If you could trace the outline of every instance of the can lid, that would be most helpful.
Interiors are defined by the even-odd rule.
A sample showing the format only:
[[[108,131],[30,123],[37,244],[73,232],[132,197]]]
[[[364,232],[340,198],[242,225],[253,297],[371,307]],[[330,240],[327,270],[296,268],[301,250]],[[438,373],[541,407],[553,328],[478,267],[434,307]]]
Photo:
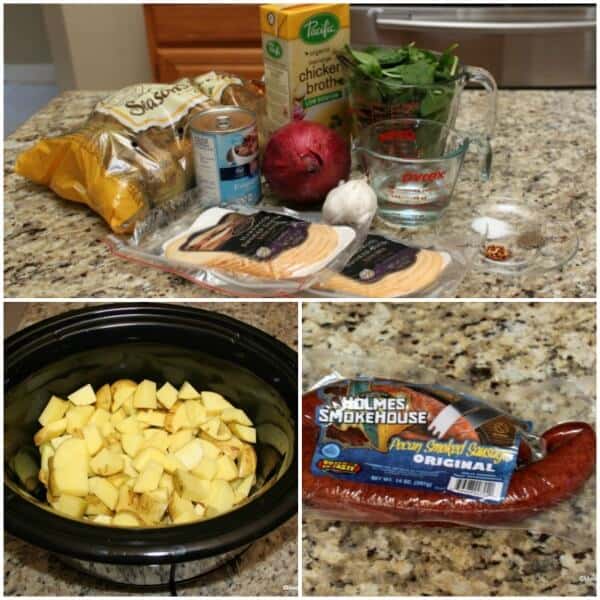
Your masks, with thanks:
[[[190,128],[197,132],[210,133],[235,132],[253,125],[255,122],[255,117],[254,113],[248,110],[233,106],[231,107],[218,107],[206,110],[193,117],[190,123]]]

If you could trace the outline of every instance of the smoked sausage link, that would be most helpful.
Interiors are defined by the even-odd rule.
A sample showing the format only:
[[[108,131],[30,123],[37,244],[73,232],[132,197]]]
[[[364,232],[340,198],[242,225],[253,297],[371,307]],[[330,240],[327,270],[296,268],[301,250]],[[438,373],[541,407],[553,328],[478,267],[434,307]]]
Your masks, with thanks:
[[[496,504],[484,503],[472,498],[465,498],[451,493],[437,492],[347,481],[326,475],[316,477],[311,471],[311,462],[320,431],[314,422],[315,409],[319,402],[316,393],[305,394],[303,401],[303,500],[306,506],[317,510],[325,516],[368,522],[407,524],[429,524],[450,523],[473,526],[499,525],[521,521],[553,506],[575,494],[595,470],[595,432],[588,424],[581,422],[567,422],[551,428],[543,434],[547,452],[543,459],[524,465],[513,473],[504,502]]]

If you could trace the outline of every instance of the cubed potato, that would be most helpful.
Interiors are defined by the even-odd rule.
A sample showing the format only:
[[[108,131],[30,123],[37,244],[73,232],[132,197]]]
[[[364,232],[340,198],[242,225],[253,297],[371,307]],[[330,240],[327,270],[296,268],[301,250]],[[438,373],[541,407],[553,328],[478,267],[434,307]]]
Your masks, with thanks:
[[[88,495],[89,488],[88,483],[88,469],[89,457],[85,441],[77,438],[72,438],[62,443],[56,450],[54,456],[49,459],[51,493],[57,497],[64,494],[81,497]]]
[[[187,411],[184,403],[181,403],[177,409],[173,412],[169,412],[166,416],[164,425],[166,430],[170,433],[175,433],[183,428],[193,429],[189,421]]]
[[[156,410],[144,410],[137,413],[137,419],[141,422],[149,425],[150,426],[160,428],[164,427],[165,422],[165,418],[167,413]]]
[[[222,422],[218,417],[213,417],[200,426],[203,431],[209,435],[213,439],[222,441],[230,439],[232,434],[230,430],[227,425]]]
[[[191,470],[198,465],[203,455],[203,448],[199,439],[193,439],[173,454],[187,470]]]
[[[154,525],[160,523],[161,520],[167,509],[168,503],[168,498],[165,496],[160,497],[155,492],[162,490],[156,490],[153,492],[146,492],[139,495],[138,498],[135,514],[147,525]]]
[[[194,512],[199,516],[197,517],[202,517],[204,516],[206,512],[206,508],[203,504],[197,503],[194,506]]]
[[[63,418],[70,405],[69,402],[62,399],[56,396],[52,396],[44,409],[38,419],[39,424],[45,426],[51,423],[59,420]]]
[[[72,434],[83,429],[89,422],[95,410],[94,406],[88,405],[81,405],[79,406],[72,406],[67,412],[65,416],[67,420],[67,424],[66,431]]]
[[[223,396],[215,392],[209,391],[202,391],[201,398],[202,398],[202,402],[209,416],[219,415],[224,410],[234,408]]]
[[[47,488],[49,484],[49,469],[48,462],[51,457],[55,455],[55,448],[48,442],[42,445],[41,445],[39,449],[41,458],[41,462],[40,469],[38,476],[39,479]]]
[[[103,408],[96,408],[93,414],[88,423],[89,424],[95,424],[101,429],[103,425],[110,422],[110,417],[111,415],[109,411]]]
[[[106,480],[110,482],[114,487],[118,489],[129,481],[130,477],[123,471],[122,472],[106,477]]]
[[[163,474],[164,468],[163,466],[155,461],[151,460],[147,462],[144,468],[140,473],[134,485],[133,490],[137,493],[149,492],[158,488],[160,480]]]
[[[245,444],[241,450],[238,460],[238,477],[243,478],[255,473],[257,466],[257,457],[254,449],[250,444]]]
[[[112,519],[112,525],[126,527],[140,527],[141,523],[137,516],[129,512],[124,511],[116,514]]]
[[[238,477],[238,468],[233,460],[229,456],[225,455],[221,455],[216,459],[217,469],[214,479],[219,479],[227,481],[232,481]]]
[[[187,419],[191,428],[196,428],[208,420],[207,412],[200,400],[187,400],[185,403],[185,408],[187,415]]]
[[[190,500],[182,498],[177,492],[173,492],[170,498],[168,506],[168,512],[172,519],[176,519],[179,515],[187,512],[191,512],[194,510],[194,506]]]
[[[88,424],[82,430],[84,440],[86,444],[89,456],[95,456],[104,446],[104,441],[96,424]]]
[[[172,474],[179,468],[181,468],[179,461],[174,457],[163,452],[155,448],[146,448],[141,450],[134,460],[133,463],[134,468],[139,472],[143,471],[148,462],[152,460],[162,465],[165,471]]]
[[[202,479],[211,480],[215,478],[217,471],[217,459],[209,458],[207,456],[203,456],[203,457],[200,461],[191,471],[192,474]]]
[[[128,433],[135,433],[140,429],[137,417],[132,415],[132,416],[127,417],[115,424],[116,430],[123,434]],[[124,415],[125,413],[124,409],[123,411]]]
[[[169,436],[169,442],[168,449],[172,454],[181,448],[191,440],[193,436],[193,431],[190,429],[183,429]]]
[[[157,408],[156,383],[149,380],[143,380],[136,388],[135,394],[133,402],[133,406],[138,409],[152,409]]]
[[[239,456],[243,443],[234,436],[232,436],[229,440],[223,441],[214,440],[214,444],[219,448],[220,452],[225,454],[234,460],[236,460]]]
[[[51,503],[52,507],[58,512],[75,519],[80,519],[84,516],[87,504],[84,498],[66,494],[61,494],[55,501]]]
[[[70,434],[64,434],[66,435],[59,436],[51,439],[49,443],[50,443],[55,450],[65,441],[74,437]]]
[[[111,412],[117,412],[123,405],[128,398],[134,394],[138,384],[132,380],[124,379],[116,381],[111,385],[112,401]]]
[[[233,491],[230,485],[227,481],[220,479],[216,479],[211,482],[210,488],[210,492],[203,503],[208,507],[215,509],[219,513],[223,513],[232,509],[235,499]]]
[[[166,452],[168,450],[169,442],[169,435],[166,431],[159,429],[152,428],[147,430],[149,434],[145,438],[142,448],[150,447],[152,448],[156,448],[162,452]]]
[[[174,405],[177,400],[178,396],[177,389],[168,382],[166,382],[156,393],[158,402],[168,410]]]
[[[182,469],[178,469],[175,473],[174,478],[175,489],[180,496],[185,499],[197,502],[204,502],[210,493],[211,486],[211,482],[199,478]]]
[[[106,506],[112,510],[116,509],[119,493],[118,488],[106,479],[101,477],[93,477],[89,479],[89,492],[99,498]]]
[[[169,496],[173,495],[174,489],[174,485],[173,476],[168,473],[163,473],[160,480],[159,484],[159,488],[167,490]]]
[[[100,525],[111,525],[112,523],[113,517],[111,517],[109,513],[108,515],[102,514],[98,514],[94,516],[89,520],[93,523]]]
[[[112,401],[112,393],[109,384],[105,384],[96,391],[96,401],[95,405],[98,410],[100,408],[107,411],[111,411]]]
[[[231,432],[235,435],[241,440],[252,444],[256,443],[256,431],[253,427],[249,427],[235,423],[231,423]]]
[[[124,454],[122,456],[124,464],[123,469],[123,474],[130,478],[135,478],[139,475],[137,471],[133,465],[133,460],[131,456]]]
[[[123,403],[121,407],[127,416],[131,416],[136,414],[137,410],[134,405],[134,398],[135,394],[130,394]]]
[[[144,440],[143,435],[137,431],[132,433],[124,433],[121,438],[121,444],[126,454],[132,458],[136,457],[142,447]]]
[[[91,385],[87,384],[74,392],[68,396],[69,401],[76,406],[93,405],[96,403],[96,395]]]
[[[109,421],[110,422],[103,423],[100,427],[100,431],[103,437],[106,439],[110,438],[115,434],[116,430],[113,424]]]
[[[223,410],[220,416],[221,420],[226,423],[230,423],[232,422],[251,427],[253,424],[244,411],[240,409],[234,408],[228,408]]]
[[[54,421],[43,427],[34,435],[34,442],[36,446],[40,446],[40,445],[62,435],[66,431],[67,423],[67,419],[63,417],[64,418]]]
[[[251,474],[238,481],[234,488],[234,493],[235,503],[237,504],[243,501],[249,496],[251,488],[255,481],[255,475]]]
[[[192,511],[182,512],[176,517],[172,518],[172,524],[182,524],[197,521],[202,517],[198,516],[192,509]]]
[[[110,422],[116,429],[116,426],[127,418],[127,414],[125,412],[122,407],[117,410],[118,411],[113,412],[110,418]]]
[[[178,400],[187,400],[196,399],[201,397],[201,395],[190,383],[186,381],[181,387],[178,393]]]
[[[104,448],[90,460],[90,465],[94,474],[105,477],[121,472],[124,464],[123,459],[121,455]]]
[[[97,496],[92,494],[88,494],[85,499],[87,504],[85,514],[89,516],[100,515],[112,515],[113,511],[100,500]]]
[[[203,449],[203,456],[208,458],[215,459],[221,454],[221,450],[212,442],[208,440],[204,439],[199,439]]]

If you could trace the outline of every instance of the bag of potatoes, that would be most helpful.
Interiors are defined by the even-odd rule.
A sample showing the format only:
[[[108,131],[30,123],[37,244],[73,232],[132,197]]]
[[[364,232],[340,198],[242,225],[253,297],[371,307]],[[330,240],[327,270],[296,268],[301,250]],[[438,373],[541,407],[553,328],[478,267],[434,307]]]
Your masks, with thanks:
[[[125,233],[132,230],[136,220],[144,215],[150,209],[193,186],[194,182],[192,147],[187,125],[193,115],[216,104],[199,88],[186,78],[172,84],[140,84],[125,88],[98,103],[83,127],[67,135],[42,140],[18,157],[15,169],[17,173],[46,186],[65,199],[86,204],[102,216],[116,233]]]

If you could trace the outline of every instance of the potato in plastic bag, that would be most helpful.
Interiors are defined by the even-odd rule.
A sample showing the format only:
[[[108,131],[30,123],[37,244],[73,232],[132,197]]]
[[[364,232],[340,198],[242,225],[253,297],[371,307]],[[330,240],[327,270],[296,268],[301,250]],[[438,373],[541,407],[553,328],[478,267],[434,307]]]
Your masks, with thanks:
[[[172,84],[139,84],[122,89],[98,103],[84,126],[68,135],[44,139],[18,157],[15,169],[17,173],[46,186],[65,199],[86,204],[102,216],[116,233],[124,233],[132,230],[135,221],[159,204],[193,186],[194,180],[192,146],[187,125],[193,115],[215,105],[204,92],[186,78]]]

